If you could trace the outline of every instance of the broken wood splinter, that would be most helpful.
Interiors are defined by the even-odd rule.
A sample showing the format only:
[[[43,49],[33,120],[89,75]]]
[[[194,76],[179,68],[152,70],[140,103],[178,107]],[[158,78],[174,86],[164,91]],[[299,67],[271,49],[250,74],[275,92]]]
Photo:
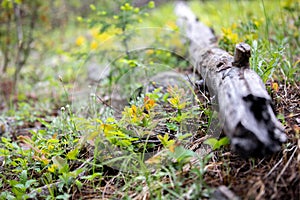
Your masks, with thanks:
[[[237,44],[235,50],[234,56],[234,60],[232,64],[233,66],[240,67],[244,67],[248,68],[249,66],[249,59],[251,56],[251,49],[250,45],[247,44],[242,42],[242,43]]]

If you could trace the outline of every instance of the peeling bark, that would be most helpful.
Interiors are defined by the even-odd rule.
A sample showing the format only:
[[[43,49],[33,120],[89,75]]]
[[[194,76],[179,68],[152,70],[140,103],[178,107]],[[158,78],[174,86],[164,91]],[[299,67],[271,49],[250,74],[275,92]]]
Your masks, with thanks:
[[[283,127],[276,117],[272,109],[272,102],[263,82],[256,72],[249,68],[249,61],[251,49],[249,45],[241,43],[236,46],[234,57],[227,52],[217,47],[215,42],[216,38],[211,29],[200,22],[186,4],[180,2],[176,6],[175,11],[178,17],[178,23],[180,28],[184,30],[186,35],[190,42],[190,59],[204,80],[209,90],[211,96],[215,97],[217,110],[219,111],[219,115],[220,121],[224,123],[223,129],[225,133],[231,140],[231,147],[241,155],[252,156],[261,156],[279,151],[282,143],[286,141],[286,137]]]

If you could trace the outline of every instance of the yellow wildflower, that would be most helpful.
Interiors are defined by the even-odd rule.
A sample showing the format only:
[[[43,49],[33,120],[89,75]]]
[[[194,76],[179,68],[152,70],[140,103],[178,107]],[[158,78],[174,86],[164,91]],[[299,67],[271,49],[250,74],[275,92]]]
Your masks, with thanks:
[[[98,48],[98,43],[97,42],[93,40],[91,43],[90,47],[93,51],[94,50]]]
[[[279,90],[279,88],[278,83],[274,82],[273,84],[272,82],[272,89],[276,92],[280,91]]]
[[[238,35],[238,34],[232,32],[231,28],[227,28],[226,30],[226,28],[222,28],[222,33],[223,31],[224,38],[226,38],[232,43],[238,43],[239,40]]]
[[[85,37],[81,36],[79,36],[78,38],[77,36],[76,42],[75,42],[77,46],[82,46],[85,42]]]

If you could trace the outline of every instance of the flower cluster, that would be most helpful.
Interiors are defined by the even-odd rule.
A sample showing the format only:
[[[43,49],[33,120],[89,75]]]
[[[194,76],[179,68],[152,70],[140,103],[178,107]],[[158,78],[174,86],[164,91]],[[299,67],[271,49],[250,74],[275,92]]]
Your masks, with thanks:
[[[132,123],[139,126],[148,126],[152,118],[152,113],[151,113],[153,109],[156,105],[155,100],[151,98],[148,96],[147,96],[144,98],[144,102],[142,106],[140,106],[132,105],[131,107],[127,107],[125,108],[123,113],[122,113],[125,120],[128,120],[129,123]]]
[[[258,31],[261,26],[263,22],[263,19],[259,19],[252,17],[249,21],[245,22],[241,22],[237,24],[235,23],[234,23],[228,28],[223,27],[221,30],[222,31],[222,35],[219,41],[219,45],[224,49],[229,52],[233,53],[235,45],[238,43],[244,41],[242,42],[250,43],[258,38]]]

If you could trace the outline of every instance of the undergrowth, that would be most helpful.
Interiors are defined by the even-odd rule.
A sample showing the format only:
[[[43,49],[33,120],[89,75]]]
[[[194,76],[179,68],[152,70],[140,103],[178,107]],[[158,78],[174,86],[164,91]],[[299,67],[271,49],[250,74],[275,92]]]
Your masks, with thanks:
[[[192,80],[185,80],[184,86],[175,84],[164,87],[150,78],[166,71],[177,71],[192,74],[189,61],[185,59],[187,44],[182,43],[171,5],[167,4],[154,9],[155,5],[152,1],[142,7],[136,7],[129,1],[118,1],[119,5],[112,10],[98,5],[90,5],[90,15],[77,17],[67,29],[63,41],[52,49],[52,41],[58,37],[59,30],[55,30],[48,35],[51,39],[40,37],[41,44],[35,46],[42,61],[33,57],[28,60],[29,64],[22,69],[18,92],[10,97],[3,95],[4,108],[0,120],[0,170],[0,199],[77,199],[92,195],[96,198],[127,199],[190,199],[209,198],[214,192],[214,182],[206,177],[216,170],[216,176],[224,175],[223,183],[230,185],[230,181],[234,180],[232,163],[228,161],[228,137],[210,137],[209,130],[213,126],[214,114],[209,106],[210,102],[204,91],[199,92]],[[269,92],[275,94],[280,91],[281,83],[299,84],[300,24],[300,6],[298,1],[281,1],[277,6],[273,2],[255,1],[241,1],[229,3],[225,1],[212,2],[201,2],[191,2],[194,11],[199,14],[200,20],[217,31],[219,46],[232,53],[236,43],[243,41],[249,43],[252,48],[251,66],[261,77],[268,87]],[[87,65],[91,62],[110,70],[102,70],[95,80],[88,82]],[[254,159],[249,161],[250,170],[256,168],[260,162]],[[278,116],[286,126],[284,109]],[[14,74],[13,70],[7,68],[7,75]],[[276,102],[282,103],[281,97],[277,95]],[[77,97],[75,92],[86,91]],[[286,145],[286,152],[291,147]]]

